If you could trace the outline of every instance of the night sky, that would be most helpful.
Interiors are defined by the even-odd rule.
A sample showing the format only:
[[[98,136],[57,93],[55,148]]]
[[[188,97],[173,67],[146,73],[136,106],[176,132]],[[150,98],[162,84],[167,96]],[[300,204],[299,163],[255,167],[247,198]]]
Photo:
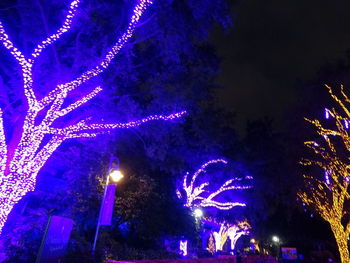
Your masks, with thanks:
[[[313,78],[319,69],[327,63],[337,63],[340,59],[345,59],[350,48],[350,1],[346,0],[327,1],[323,0],[291,0],[287,1],[273,0],[264,1],[258,0],[238,0],[232,5],[233,20],[234,24],[228,35],[218,30],[212,38],[222,62],[222,71],[217,81],[224,87],[218,94],[218,101],[238,113],[237,120],[239,126],[243,127],[246,120],[266,116],[273,117],[277,123],[281,123],[282,118],[288,108],[297,106],[298,100],[296,94],[297,80],[308,80]]]

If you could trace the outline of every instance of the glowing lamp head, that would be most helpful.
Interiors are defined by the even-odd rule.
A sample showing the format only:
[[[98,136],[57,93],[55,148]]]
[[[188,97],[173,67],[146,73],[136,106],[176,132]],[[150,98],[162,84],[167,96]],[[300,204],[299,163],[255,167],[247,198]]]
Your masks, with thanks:
[[[201,218],[203,216],[203,212],[200,208],[196,208],[193,213],[195,214],[193,215],[197,218]]]
[[[116,183],[120,181],[124,176],[120,170],[112,170],[109,175],[110,178],[112,182]]]
[[[272,241],[278,243],[280,241],[279,238],[280,237],[274,236],[272,237]]]
[[[253,237],[250,241],[250,243],[255,243],[256,242],[254,238]]]

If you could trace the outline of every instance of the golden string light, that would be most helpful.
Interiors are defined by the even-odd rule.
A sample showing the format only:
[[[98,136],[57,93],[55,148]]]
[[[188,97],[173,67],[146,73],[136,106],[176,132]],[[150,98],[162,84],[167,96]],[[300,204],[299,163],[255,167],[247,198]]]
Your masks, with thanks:
[[[350,118],[350,110],[349,112],[350,99],[345,92],[343,86],[340,87],[340,94],[336,96],[331,87],[326,85],[330,95],[335,102],[340,112],[335,108],[329,109],[325,109],[325,114],[327,127],[318,120],[305,119],[315,127],[317,133],[321,139],[320,141],[308,141],[304,142],[305,146],[311,149],[315,154],[315,159],[302,159],[301,164],[307,166],[316,166],[320,168],[324,171],[324,178],[321,179],[314,176],[307,175],[303,175],[305,184],[304,189],[298,192],[298,196],[304,204],[315,210],[323,219],[329,223],[337,243],[341,260],[342,263],[349,263],[348,239],[350,232],[349,210],[346,204],[350,197],[348,189],[350,180],[350,157],[349,153],[350,149],[350,138],[348,130]]]

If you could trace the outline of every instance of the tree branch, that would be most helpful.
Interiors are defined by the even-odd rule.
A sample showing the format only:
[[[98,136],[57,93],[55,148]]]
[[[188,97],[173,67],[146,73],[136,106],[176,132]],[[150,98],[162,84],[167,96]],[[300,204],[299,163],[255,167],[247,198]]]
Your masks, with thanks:
[[[79,134],[79,132],[87,131],[100,130],[126,129],[131,128],[137,127],[141,125],[150,121],[161,120],[173,120],[181,117],[186,114],[186,111],[180,111],[182,112],[175,113],[168,115],[152,115],[142,119],[125,123],[105,124],[96,124],[98,123],[90,124],[86,124],[86,120],[81,121],[76,124],[69,126],[65,128],[47,128],[46,133],[59,135],[66,136],[72,134]]]
[[[207,197],[199,196],[203,193],[206,192],[205,188],[210,184],[207,182],[203,183],[196,187],[194,185],[198,176],[202,173],[205,173],[205,168],[212,164],[217,163],[222,163],[227,164],[227,161],[222,159],[215,159],[210,161],[209,161],[201,166],[193,175],[191,181],[189,185],[187,184],[188,172],[184,177],[183,184],[183,188],[186,193],[186,201],[185,206],[190,207],[196,206],[210,207],[208,206],[216,207],[220,209],[230,209],[236,206],[245,206],[245,204],[237,202],[226,202],[222,203],[222,202],[212,200],[221,193],[226,191],[238,189],[247,189],[252,187],[250,186],[246,186],[232,185],[234,182],[243,180],[244,179],[252,179],[251,175],[244,178],[235,177],[227,181],[216,191],[211,194]],[[194,204],[196,200],[202,200],[198,204]]]
[[[79,4],[80,0],[73,0],[70,5],[67,16],[66,17],[61,27],[53,34],[39,44],[34,50],[31,55],[32,60],[34,61],[39,56],[44,49],[50,45],[51,45],[61,37],[61,35],[68,31],[70,28],[74,18],[77,12],[77,8]]]
[[[3,113],[1,109],[0,110],[0,174],[2,175],[4,172],[6,167],[7,157],[7,148],[5,135],[3,119]]]
[[[75,79],[69,82],[59,85],[45,97],[40,101],[40,105],[44,106],[52,102],[53,99],[60,93],[64,91],[68,92],[73,90],[87,81],[103,72],[110,64],[113,59],[119,52],[127,42],[132,36],[136,26],[144,12],[145,12],[148,6],[152,3],[151,0],[140,0],[133,10],[133,13],[131,17],[130,22],[126,30],[122,35],[117,41],[116,43],[109,51],[98,65],[89,70],[85,72]]]
[[[5,47],[6,48],[10,51],[11,55],[15,58],[20,65],[22,70],[22,74],[24,83],[24,93],[27,99],[30,108],[34,108],[35,107],[37,102],[36,97],[32,88],[32,61],[25,58],[25,57],[19,49],[14,46],[14,45],[9,38],[0,20],[0,40]]]

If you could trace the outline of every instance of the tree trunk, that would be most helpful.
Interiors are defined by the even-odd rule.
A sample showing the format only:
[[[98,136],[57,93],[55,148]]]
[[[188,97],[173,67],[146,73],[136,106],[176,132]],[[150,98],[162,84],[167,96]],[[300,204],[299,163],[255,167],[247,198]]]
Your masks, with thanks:
[[[30,191],[34,188],[34,182],[32,181],[21,179],[23,180],[15,182],[15,178],[19,178],[18,174],[10,174],[5,178],[8,179],[1,182],[2,186],[0,194],[0,235],[8,216],[11,212],[14,206]]]
[[[348,238],[345,233],[344,228],[341,223],[339,224],[337,224],[331,225],[331,228],[337,243],[338,249],[340,256],[340,258],[342,263],[350,263],[349,253],[348,244]]]
[[[3,198],[0,198],[1,209],[0,210],[0,233],[2,232],[2,228],[3,228],[8,216],[12,210],[15,204],[15,202],[14,202],[8,198],[1,197]]]

